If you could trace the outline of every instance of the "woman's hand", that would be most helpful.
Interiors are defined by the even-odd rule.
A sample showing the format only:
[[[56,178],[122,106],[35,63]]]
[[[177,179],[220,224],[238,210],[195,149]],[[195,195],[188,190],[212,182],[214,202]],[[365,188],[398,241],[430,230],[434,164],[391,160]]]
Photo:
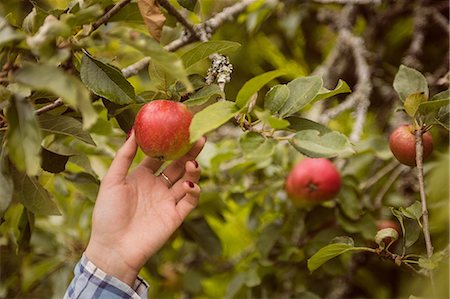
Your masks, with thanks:
[[[186,217],[197,205],[201,188],[197,184],[200,176],[200,168],[195,159],[203,148],[206,138],[200,139],[186,155],[170,164],[164,171],[165,177],[153,174],[161,167],[162,162],[151,158],[144,159],[132,172],[127,174],[137,149],[134,133],[133,132],[124,145],[120,148],[100,186],[94,210],[91,237],[85,253],[89,260],[105,272],[118,278],[132,287],[138,273],[141,268],[149,258],[157,252],[181,224]]]

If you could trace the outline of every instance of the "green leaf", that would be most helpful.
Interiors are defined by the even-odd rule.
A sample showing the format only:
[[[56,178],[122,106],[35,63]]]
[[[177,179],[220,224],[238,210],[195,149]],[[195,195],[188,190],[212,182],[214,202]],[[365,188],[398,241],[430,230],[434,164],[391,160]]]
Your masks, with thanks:
[[[307,262],[308,269],[312,272],[318,268],[331,259],[356,248],[346,243],[333,243],[335,244],[330,244],[322,248],[311,257]]]
[[[317,76],[310,76],[306,77],[301,77],[294,80],[288,83],[287,86],[289,88],[290,92],[289,96],[284,105],[280,111],[280,115],[284,117],[289,116],[297,112],[311,102],[317,95],[322,87],[322,81],[321,77]]]
[[[289,122],[288,121],[271,115],[269,111],[267,110],[259,110],[258,108],[254,110],[254,112],[258,118],[259,119],[265,124],[266,124],[275,129],[283,129],[289,126]]]
[[[73,28],[94,22],[99,17],[103,14],[103,8],[99,5],[95,4],[88,7],[84,7],[83,9],[78,10],[75,14],[69,13],[63,14],[60,18],[62,22],[66,24],[70,27]]]
[[[243,108],[248,102],[253,95],[258,92],[261,88],[274,79],[281,76],[286,74],[286,70],[273,70],[275,71],[270,71],[255,77],[246,82],[242,88],[239,91],[236,98],[236,104],[239,108]]]
[[[416,202],[406,208],[402,207],[399,208],[400,212],[405,216],[409,218],[417,220],[420,224],[420,219],[422,216],[422,212],[421,203],[418,201],[416,201]]]
[[[253,158],[260,159],[265,159],[273,154],[276,143],[276,141],[272,139],[268,139],[264,137],[258,133],[254,132],[246,132],[241,135],[239,142],[240,142],[240,146],[245,156],[249,159]]]
[[[349,141],[346,136],[341,133],[335,131],[323,134],[320,134],[320,132],[315,130],[303,130],[296,133],[294,137],[289,140],[289,141],[294,148],[301,153],[307,156],[315,158],[322,157],[332,157],[336,156],[340,154],[344,154],[354,152]]]
[[[132,2],[122,8],[108,20],[108,23],[115,22],[122,22],[138,24],[144,24],[144,22],[139,10],[138,5],[137,3]]]
[[[18,169],[25,172],[29,175],[37,175],[40,168],[40,152],[41,134],[37,120],[34,111],[33,106],[23,98],[15,97],[6,111],[6,118],[7,116],[9,126],[7,134],[7,142],[9,157]]]
[[[408,96],[414,93],[423,92],[427,99],[429,95],[428,85],[425,77],[421,73],[416,70],[403,65],[401,65],[395,77],[393,84],[394,88],[399,96],[401,101],[404,102]]]
[[[423,92],[417,92],[419,93],[414,93],[409,95],[405,100],[404,102],[404,106],[405,110],[409,116],[414,117],[419,109],[419,106],[427,100]]]
[[[129,83],[120,70],[115,67],[104,63],[92,57],[92,56],[85,52],[82,57],[80,69],[80,75],[83,82],[92,92],[113,102],[119,104],[129,104],[135,102],[136,96],[133,86]]]
[[[263,259],[267,258],[268,255],[271,249],[272,249],[276,242],[280,237],[280,226],[274,223],[270,223],[272,224],[267,225],[261,232],[256,244],[256,246],[260,252]]]
[[[0,218],[2,218],[5,212],[9,206],[12,200],[13,192],[13,182],[7,166],[7,160],[1,153],[0,155],[0,187],[1,185],[0,192]],[[0,223],[2,222],[1,220]]]
[[[271,113],[277,113],[283,106],[287,100],[289,96],[290,92],[289,88],[285,85],[284,84],[280,84],[273,87],[268,91],[265,97],[264,102],[264,108],[270,110]]]
[[[82,124],[77,120],[75,118],[63,115],[56,115],[44,114],[40,115],[38,119],[42,132],[49,134],[55,134],[72,137],[76,138],[84,142],[92,145],[96,145],[89,133],[82,128]]]
[[[178,4],[179,4],[183,7],[189,10],[190,11],[194,11],[194,9],[197,3],[197,0],[177,0]]]
[[[93,125],[96,121],[98,116],[92,105],[89,92],[79,80],[74,76],[65,73],[59,68],[48,65],[43,65],[27,64],[15,73],[15,80],[37,90],[47,91],[58,96],[70,107],[80,111],[83,117],[83,128],[87,129]]]
[[[209,101],[213,96],[217,96],[220,97],[225,98],[225,94],[224,93],[217,84],[210,84],[212,85],[207,85],[202,88],[194,94],[187,100],[183,102],[185,105],[189,106],[193,106],[202,105]]]
[[[186,69],[188,69],[193,65],[198,62],[204,59],[209,57],[210,55],[218,52],[222,53],[226,51],[233,51],[240,47],[239,43],[228,41],[224,41],[218,40],[220,41],[209,41],[201,43],[196,46],[182,55],[181,58]]]
[[[40,281],[45,279],[51,275],[53,271],[61,265],[61,261],[53,257],[52,258],[35,263],[31,263],[23,266],[22,272],[22,291],[28,292],[36,282]]]
[[[448,99],[450,98],[450,90],[448,89],[446,90],[445,90],[439,93],[434,95],[430,100],[430,101],[434,101]]]
[[[325,126],[321,124],[308,119],[296,116],[291,116],[285,119],[290,122],[290,124],[289,128],[295,131],[308,130],[314,130],[318,131],[322,134],[332,132],[332,130]]]
[[[329,90],[324,87],[321,88],[316,96],[313,100],[312,102],[314,102],[329,98],[333,96],[339,94],[352,92],[350,88],[344,80],[339,79],[338,83],[334,90]]]
[[[419,112],[424,115],[437,111],[443,107],[448,106],[450,102],[450,98],[446,98],[448,99],[443,99],[431,101],[428,101],[421,104],[420,105],[418,108]]]
[[[190,126],[190,141],[194,142],[200,138],[206,133],[215,129],[222,125],[238,113],[238,110],[234,102],[226,101],[220,101],[209,106],[194,115],[194,117]]]
[[[17,171],[13,171],[14,190],[15,195],[20,202],[29,210],[35,214],[44,215],[61,215],[55,203],[51,199],[49,194],[40,184],[36,178],[27,176],[26,174]]]
[[[192,219],[183,223],[182,227],[183,231],[203,249],[208,255],[215,256],[220,256],[222,253],[222,246],[221,242],[219,238],[216,234],[211,228],[209,224],[205,219],[206,218],[201,217],[201,218]]]

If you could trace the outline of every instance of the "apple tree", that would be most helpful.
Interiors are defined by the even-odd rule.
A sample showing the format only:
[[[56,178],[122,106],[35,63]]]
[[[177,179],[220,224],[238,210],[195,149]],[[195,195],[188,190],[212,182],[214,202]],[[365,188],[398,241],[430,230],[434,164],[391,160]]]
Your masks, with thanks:
[[[444,1],[326,0],[289,1],[273,0],[71,0],[47,0],[25,1],[3,0],[0,4],[0,224],[1,298],[61,298],[72,277],[72,272],[89,239],[91,216],[99,185],[117,151],[134,124],[137,113],[146,103],[161,99],[183,103],[194,114],[189,129],[191,143],[205,135],[209,138],[198,160],[203,170],[200,185],[202,192],[199,205],[170,240],[143,268],[140,275],[150,282],[150,297],[164,298],[448,298],[449,254],[448,192],[449,136],[448,2]],[[134,166],[146,156],[139,150]]]

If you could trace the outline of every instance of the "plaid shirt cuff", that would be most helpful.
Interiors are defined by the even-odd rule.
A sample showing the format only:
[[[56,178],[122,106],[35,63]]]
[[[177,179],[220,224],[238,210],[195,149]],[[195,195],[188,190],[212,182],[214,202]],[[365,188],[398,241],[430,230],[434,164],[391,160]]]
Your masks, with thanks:
[[[138,299],[147,298],[148,285],[142,278],[138,276],[132,288],[120,280],[106,273],[96,266],[83,254],[80,261],[76,266],[74,271],[75,275],[65,294],[64,299],[71,299],[76,298],[83,299],[92,298],[105,299],[128,298]]]

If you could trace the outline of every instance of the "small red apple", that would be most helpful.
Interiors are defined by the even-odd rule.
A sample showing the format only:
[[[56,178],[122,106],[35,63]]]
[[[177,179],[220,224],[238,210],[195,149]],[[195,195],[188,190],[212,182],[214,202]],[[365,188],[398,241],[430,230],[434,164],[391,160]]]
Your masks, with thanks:
[[[403,164],[410,166],[416,166],[416,145],[414,129],[413,125],[402,125],[395,129],[390,136],[389,143],[391,151],[398,161]],[[426,160],[431,154],[433,150],[433,143],[432,136],[429,131],[422,135],[423,145],[423,160]]]
[[[299,206],[320,203],[334,198],[339,192],[341,185],[341,180],[339,172],[330,160],[323,158],[305,158],[296,164],[287,177],[285,185],[285,190],[292,201]]]
[[[137,143],[145,154],[151,157],[163,160],[173,160],[179,158],[189,151],[191,147],[190,140],[189,127],[192,121],[193,115],[183,103],[166,100],[155,100],[144,105],[137,114],[134,125],[134,129]]]
[[[396,230],[400,235],[401,233],[401,231],[399,227],[398,222],[397,222],[393,220],[388,219],[385,219],[377,221],[376,225],[378,230],[384,229],[387,228],[392,228]]]

